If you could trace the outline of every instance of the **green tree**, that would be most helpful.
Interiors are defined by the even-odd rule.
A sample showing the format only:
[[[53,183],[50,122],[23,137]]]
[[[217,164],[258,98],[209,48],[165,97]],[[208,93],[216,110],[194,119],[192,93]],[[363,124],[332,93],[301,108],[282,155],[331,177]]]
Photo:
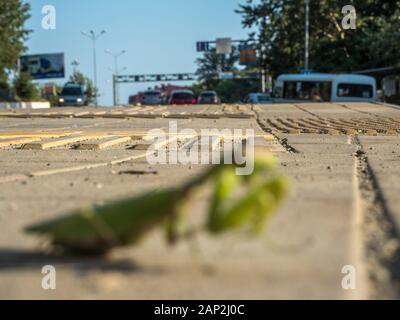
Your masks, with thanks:
[[[39,91],[36,85],[32,83],[32,80],[30,74],[25,72],[22,72],[18,74],[18,76],[13,80],[14,94],[16,99],[22,101],[36,101],[41,99]]]
[[[198,66],[196,73],[199,77],[200,82],[201,81],[214,83],[218,82],[219,71],[226,72],[233,72],[237,71],[236,65],[239,60],[239,53],[237,49],[233,47],[232,53],[228,55],[219,55],[216,53],[216,49],[212,49],[209,51],[204,53],[203,57],[197,59],[196,63]]]
[[[82,86],[86,86],[87,78],[84,74],[77,70],[75,70],[73,74],[70,76],[69,81],[80,85]]]
[[[241,101],[250,93],[254,92],[258,92],[259,82],[257,79],[230,79],[228,80],[215,80],[215,82],[212,86],[209,82],[201,82],[194,85],[190,88],[195,94],[195,95],[199,95],[202,91],[211,90],[216,91],[219,97],[223,103],[235,103]]]
[[[234,47],[232,53],[228,55],[218,55],[215,48],[207,52],[200,58],[196,60],[198,67],[196,74],[199,76],[199,83],[195,85],[191,88],[197,95],[206,90],[215,90],[223,102],[228,103],[233,103],[242,100],[249,92],[258,92],[258,85],[256,80],[241,79],[219,80],[219,71],[228,72],[233,72],[237,74],[246,75],[246,72],[250,70],[238,70],[237,66],[240,56],[239,50]]]
[[[223,80],[219,82],[215,89],[222,102],[227,103],[235,103],[241,101],[243,101],[246,96],[250,93],[254,92],[258,92],[259,85],[258,80],[246,79],[234,79],[230,80]]]
[[[400,25],[399,16],[400,0],[339,0],[335,1],[322,0],[310,2],[310,66],[312,70],[320,72],[349,72],[362,69],[390,66],[398,63],[400,47]],[[264,45],[265,67],[273,77],[283,73],[298,72],[304,68],[304,20],[305,16],[304,1],[292,0],[248,0],[236,11],[242,15],[243,26],[252,30],[250,37],[257,35],[258,40]],[[350,4],[357,9],[357,30],[342,30],[342,7]]]
[[[8,84],[9,75],[11,71],[16,70],[19,57],[26,49],[24,42],[31,31],[25,28],[24,25],[27,20],[30,16],[29,12],[30,8],[29,4],[25,3],[20,0],[0,0],[0,98],[6,99],[7,92],[10,88]]]

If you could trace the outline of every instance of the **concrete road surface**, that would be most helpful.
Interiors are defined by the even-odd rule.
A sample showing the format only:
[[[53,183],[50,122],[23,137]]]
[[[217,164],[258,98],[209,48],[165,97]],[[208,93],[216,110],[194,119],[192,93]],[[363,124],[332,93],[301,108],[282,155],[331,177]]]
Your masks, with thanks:
[[[276,299],[391,299],[400,297],[400,248],[399,244],[400,208],[400,110],[396,105],[360,104],[298,104],[258,106],[242,106],[236,105],[204,106],[107,108],[59,108],[49,111],[0,111],[0,298],[19,299]],[[168,130],[171,121],[176,121],[179,129],[253,129],[257,137],[255,147],[267,149],[279,159],[282,171],[293,181],[290,196],[270,223],[264,240],[249,239],[243,234],[214,239],[202,234],[198,240],[204,255],[200,262],[187,242],[171,249],[165,245],[160,232],[153,232],[140,246],[116,251],[108,258],[59,258],[43,255],[41,240],[23,233],[23,228],[32,223],[58,216],[72,209],[92,203],[102,203],[113,199],[142,193],[146,191],[179,184],[200,173],[206,167],[194,165],[149,165],[144,154],[142,137],[151,129],[158,128]],[[44,290],[41,285],[45,264],[56,267],[56,290]],[[200,220],[206,206],[208,189],[204,189],[193,202],[191,212],[194,218]],[[202,266],[205,262],[213,267],[206,272]],[[133,170],[147,172],[151,174],[131,174]]]

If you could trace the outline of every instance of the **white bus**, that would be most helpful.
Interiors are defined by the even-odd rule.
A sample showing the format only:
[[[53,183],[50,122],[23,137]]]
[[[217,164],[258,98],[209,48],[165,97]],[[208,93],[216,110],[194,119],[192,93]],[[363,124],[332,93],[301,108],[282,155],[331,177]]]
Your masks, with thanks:
[[[366,76],[349,74],[316,74],[292,74],[282,75],[277,78],[274,89],[274,100],[276,103],[309,102],[369,102],[377,100],[377,87],[375,78]]]

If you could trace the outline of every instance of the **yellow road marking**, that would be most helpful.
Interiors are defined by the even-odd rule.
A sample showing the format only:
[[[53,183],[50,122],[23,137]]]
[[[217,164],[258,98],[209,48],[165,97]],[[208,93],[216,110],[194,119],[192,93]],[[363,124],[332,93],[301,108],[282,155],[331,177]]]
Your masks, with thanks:
[[[40,140],[40,138],[34,137],[26,138],[26,137],[24,138],[14,138],[10,139],[0,140],[0,148],[8,147],[14,145],[30,143],[36,141]]]
[[[91,113],[87,111],[84,111],[82,112],[73,113],[73,114],[72,116],[76,118],[77,118],[89,115]]]
[[[177,134],[176,136],[171,136],[163,141],[153,142],[154,138],[155,137],[144,137],[144,141],[136,145],[135,150],[147,150],[152,146],[153,146],[155,150],[161,149],[161,148],[166,146],[172,142],[173,142],[179,139],[178,138]]]
[[[0,133],[0,139],[22,138],[38,137],[39,138],[57,138],[74,134],[79,134],[82,132],[62,132],[64,133],[56,132],[52,133],[48,132],[15,132],[13,133]]]
[[[189,119],[190,117],[190,115],[185,112],[181,112],[183,113],[169,113],[168,115],[164,115],[164,118],[171,119]]]
[[[85,150],[100,150],[108,148],[113,146],[132,141],[131,137],[112,137],[110,138],[106,138],[102,140],[98,141],[93,141],[93,140],[83,143],[79,145],[78,149]]]
[[[255,116],[254,114],[242,113],[225,113],[224,112],[223,117],[229,118],[246,119],[254,118]]]
[[[224,115],[220,113],[196,113],[192,116],[195,118],[206,119],[218,119],[222,117]]]
[[[178,133],[174,134],[169,133],[167,128],[152,128],[154,129],[144,130],[145,129],[140,130],[108,131],[104,130],[98,131],[54,131],[48,132],[48,131],[14,132],[0,132],[0,139],[16,138],[23,137],[30,137],[53,138],[57,138],[66,136],[77,135],[83,135],[91,137],[108,137],[106,136],[114,137],[127,136],[131,137],[140,138],[147,136],[151,130],[162,130],[166,135],[173,136],[185,137],[189,136]],[[255,137],[264,137],[267,139],[273,140],[275,138],[269,134],[262,133],[260,134],[255,134]],[[246,135],[220,135],[225,138],[242,137],[246,137]],[[199,132],[200,134],[201,130],[194,130]]]
[[[152,119],[161,118],[162,116],[162,114],[148,113],[138,113],[137,112],[133,113],[125,114],[125,117],[130,118],[145,118]]]
[[[50,139],[35,143],[29,143],[25,145],[24,144],[24,149],[33,150],[44,150],[65,145],[82,141],[90,139],[90,138],[94,136],[82,135],[78,135],[74,136],[70,136],[62,138],[56,139]]]

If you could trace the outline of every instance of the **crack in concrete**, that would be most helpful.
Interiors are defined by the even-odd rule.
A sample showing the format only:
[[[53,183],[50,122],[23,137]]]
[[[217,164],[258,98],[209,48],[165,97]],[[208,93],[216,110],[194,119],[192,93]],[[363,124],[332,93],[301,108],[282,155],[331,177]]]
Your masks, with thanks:
[[[368,298],[375,299],[400,299],[400,235],[384,197],[382,190],[370,164],[366,153],[359,139],[356,135],[351,142],[357,146],[357,150],[355,154],[356,168],[356,176],[362,213],[361,224],[361,249],[368,279]]]
[[[275,134],[271,128],[267,127],[261,119],[260,115],[258,111],[254,110],[256,118],[257,123],[262,130],[267,133],[272,135],[279,144],[288,152],[293,154],[294,153],[301,153],[297,149],[290,145],[287,138],[281,138],[276,134]]]

